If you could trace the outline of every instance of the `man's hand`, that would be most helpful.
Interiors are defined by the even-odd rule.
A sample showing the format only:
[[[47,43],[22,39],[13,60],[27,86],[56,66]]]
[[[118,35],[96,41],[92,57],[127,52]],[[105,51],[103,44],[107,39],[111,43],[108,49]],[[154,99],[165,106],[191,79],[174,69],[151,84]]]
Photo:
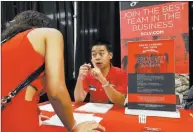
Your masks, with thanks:
[[[72,131],[73,132],[104,132],[105,130],[105,128],[99,124],[93,121],[94,122],[89,121],[88,122],[84,122],[77,125],[75,127]]]
[[[101,72],[101,71],[96,65],[92,59],[91,61],[93,65],[95,67],[91,69],[91,73],[94,77],[96,79],[100,82],[101,82],[102,85],[106,84],[107,82],[106,78],[105,78]]]
[[[80,66],[79,71],[79,77],[77,78],[81,79],[85,79],[84,78],[88,73],[90,71],[91,67],[90,63],[86,64],[87,63],[83,64],[84,65]]]

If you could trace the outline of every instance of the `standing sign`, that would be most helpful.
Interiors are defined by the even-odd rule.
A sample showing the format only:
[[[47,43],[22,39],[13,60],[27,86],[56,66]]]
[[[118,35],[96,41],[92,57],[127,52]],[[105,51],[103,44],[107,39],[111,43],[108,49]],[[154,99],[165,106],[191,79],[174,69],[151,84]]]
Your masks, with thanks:
[[[175,63],[174,40],[158,40],[154,41],[146,41],[132,42],[128,42],[128,71],[128,109],[139,109],[149,110],[172,111],[176,111],[176,106],[175,83]]]
[[[129,56],[133,51],[132,47],[129,47],[131,41],[134,42],[141,43],[141,41],[146,41],[169,40],[173,40],[174,47],[175,53],[174,57],[175,63],[175,90],[176,94],[182,97],[184,93],[186,93],[189,88],[189,39],[188,6],[188,2],[169,2],[159,1],[161,2],[155,1],[143,1],[133,2],[125,1],[120,3],[120,20],[121,42],[121,63],[122,69],[127,70],[128,66],[134,63],[128,59]],[[150,69],[146,67],[140,68],[136,66],[136,72],[158,72],[158,71],[162,72],[167,65],[163,66],[162,69],[157,69],[159,68],[154,67]],[[133,83],[129,80],[128,84]],[[140,56],[139,58],[144,58]]]

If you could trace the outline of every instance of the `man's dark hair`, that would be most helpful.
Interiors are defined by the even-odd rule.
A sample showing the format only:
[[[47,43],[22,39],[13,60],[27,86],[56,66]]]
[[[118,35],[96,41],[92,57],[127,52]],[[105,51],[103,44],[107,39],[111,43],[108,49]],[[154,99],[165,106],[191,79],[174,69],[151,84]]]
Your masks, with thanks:
[[[94,42],[91,48],[91,50],[93,46],[105,46],[108,52],[112,52],[112,47],[108,41],[100,40],[98,40]]]
[[[16,16],[9,24],[9,25],[2,34],[1,36],[1,40],[4,40],[8,38],[12,37],[17,34],[26,30],[33,28],[50,27],[51,27],[51,20],[44,14],[36,11],[30,10],[22,12],[17,15]]]

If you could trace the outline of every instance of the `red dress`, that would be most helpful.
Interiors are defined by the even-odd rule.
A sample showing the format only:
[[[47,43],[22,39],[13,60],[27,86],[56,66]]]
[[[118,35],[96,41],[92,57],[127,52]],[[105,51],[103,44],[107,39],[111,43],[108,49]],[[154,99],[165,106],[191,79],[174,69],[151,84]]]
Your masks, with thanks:
[[[34,50],[32,46],[27,37],[27,34],[32,30],[28,30],[18,34],[8,41],[1,46],[2,50],[2,93],[1,97],[5,96],[14,89],[34,71],[44,63],[44,57],[42,56]],[[22,90],[12,101],[11,103],[7,105],[5,109],[2,112],[2,132],[38,132],[40,127],[39,126],[39,118],[38,120],[39,110],[37,104],[39,100],[39,92],[43,89],[42,80],[40,79],[36,79],[31,85],[35,86],[36,87],[38,92],[37,91],[35,95],[32,100],[33,101],[26,101],[25,99],[25,95],[26,89]]]

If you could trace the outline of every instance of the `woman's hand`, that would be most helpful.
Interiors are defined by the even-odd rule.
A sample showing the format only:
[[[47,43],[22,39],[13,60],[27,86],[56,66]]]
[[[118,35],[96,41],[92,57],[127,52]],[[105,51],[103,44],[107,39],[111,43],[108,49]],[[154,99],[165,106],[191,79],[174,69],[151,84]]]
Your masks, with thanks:
[[[105,128],[96,122],[94,121],[90,122],[92,121],[87,121],[89,122],[84,122],[77,125],[75,127],[72,131],[73,132],[104,132],[105,130]]]

